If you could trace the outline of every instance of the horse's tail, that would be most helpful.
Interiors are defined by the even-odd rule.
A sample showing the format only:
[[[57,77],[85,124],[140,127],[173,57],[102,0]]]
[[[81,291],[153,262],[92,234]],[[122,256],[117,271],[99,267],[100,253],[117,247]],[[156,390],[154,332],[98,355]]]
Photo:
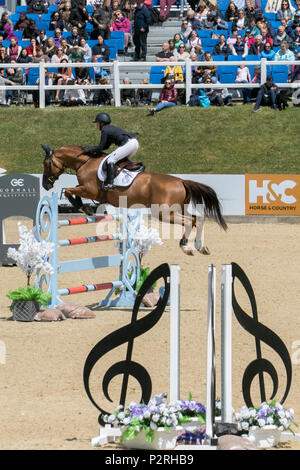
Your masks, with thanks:
[[[204,204],[204,216],[211,217],[225,230],[227,229],[227,225],[221,211],[220,203],[216,193],[212,188],[204,184],[188,180],[182,180],[187,193],[192,201],[197,204]]]

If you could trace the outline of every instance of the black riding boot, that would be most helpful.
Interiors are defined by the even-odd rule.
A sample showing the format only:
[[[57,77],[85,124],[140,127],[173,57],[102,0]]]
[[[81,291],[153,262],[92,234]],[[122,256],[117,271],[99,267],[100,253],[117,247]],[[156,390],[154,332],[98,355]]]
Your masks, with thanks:
[[[104,189],[107,190],[112,190],[115,188],[113,184],[115,173],[114,167],[114,163],[107,163],[107,177],[104,183]]]

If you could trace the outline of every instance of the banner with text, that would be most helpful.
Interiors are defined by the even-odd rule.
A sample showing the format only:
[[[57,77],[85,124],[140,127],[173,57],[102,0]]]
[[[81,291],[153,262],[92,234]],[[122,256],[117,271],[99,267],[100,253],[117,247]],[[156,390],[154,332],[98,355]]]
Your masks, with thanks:
[[[300,175],[281,175],[259,174],[247,174],[245,177],[245,215],[300,215]]]

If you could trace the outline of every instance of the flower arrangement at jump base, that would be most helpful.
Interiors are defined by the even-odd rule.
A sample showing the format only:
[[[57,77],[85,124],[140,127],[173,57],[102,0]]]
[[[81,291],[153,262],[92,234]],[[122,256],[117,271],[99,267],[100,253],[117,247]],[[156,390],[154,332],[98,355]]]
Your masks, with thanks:
[[[165,393],[155,396],[146,404],[133,402],[125,409],[120,404],[115,413],[103,416],[103,422],[122,429],[122,434],[119,441],[127,447],[144,448],[175,448],[176,440],[179,431],[183,425],[190,422],[192,418],[197,418],[198,425],[205,423],[205,407],[191,399],[185,400],[179,400],[174,403],[167,403],[166,396]]]
[[[12,248],[8,248],[8,256],[14,260],[19,268],[25,273],[27,280],[27,288],[20,287],[6,294],[13,302],[10,308],[14,314],[14,319],[19,319],[24,321],[28,321],[32,320],[34,314],[39,311],[40,305],[47,305],[51,298],[51,294],[46,292],[42,292],[40,288],[35,288],[30,285],[31,276],[38,269],[42,269],[47,273],[52,274],[53,270],[51,265],[48,261],[48,256],[52,251],[54,247],[53,243],[42,241],[40,242],[35,238],[33,230],[29,231],[25,226],[18,222],[18,228],[20,237],[18,249]],[[22,313],[23,309],[25,313]]]
[[[289,431],[293,433],[292,425],[298,426],[294,420],[294,409],[286,409],[274,398],[270,403],[264,402],[258,407],[247,408],[246,405],[242,407],[239,413],[235,413],[235,421],[238,425],[239,431],[253,441],[255,441],[256,446],[259,448],[271,447],[275,445],[279,442],[281,433],[283,431]]]

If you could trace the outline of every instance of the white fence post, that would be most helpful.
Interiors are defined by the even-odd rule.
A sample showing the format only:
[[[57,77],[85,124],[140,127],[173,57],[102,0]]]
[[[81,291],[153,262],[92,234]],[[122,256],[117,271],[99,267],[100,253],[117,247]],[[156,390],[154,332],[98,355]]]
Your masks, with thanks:
[[[39,107],[41,108],[45,108],[45,66],[45,62],[43,61],[41,61],[39,65]]]
[[[170,268],[170,389],[169,398],[170,402],[174,402],[180,399],[180,277],[180,265],[171,265]]]
[[[261,61],[261,84],[264,84],[266,82],[267,72],[267,60],[266,58],[262,58]]]
[[[215,349],[215,330],[216,308],[216,267],[212,265],[208,269],[208,295],[207,318],[207,354],[206,363],[207,367],[206,374],[206,439],[209,443],[214,437],[215,409],[215,394],[216,388],[215,384],[216,378]]]
[[[223,264],[221,269],[221,395],[222,417],[222,422],[231,423],[232,421],[232,264]]]
[[[186,100],[186,104],[187,104],[190,98],[192,91],[191,87],[192,79],[192,72],[191,61],[189,58],[186,62]]]
[[[120,63],[116,60],[113,65],[114,77],[114,83],[115,101],[115,106],[119,107],[121,106],[120,91],[120,86],[119,88],[120,81],[119,64]]]

